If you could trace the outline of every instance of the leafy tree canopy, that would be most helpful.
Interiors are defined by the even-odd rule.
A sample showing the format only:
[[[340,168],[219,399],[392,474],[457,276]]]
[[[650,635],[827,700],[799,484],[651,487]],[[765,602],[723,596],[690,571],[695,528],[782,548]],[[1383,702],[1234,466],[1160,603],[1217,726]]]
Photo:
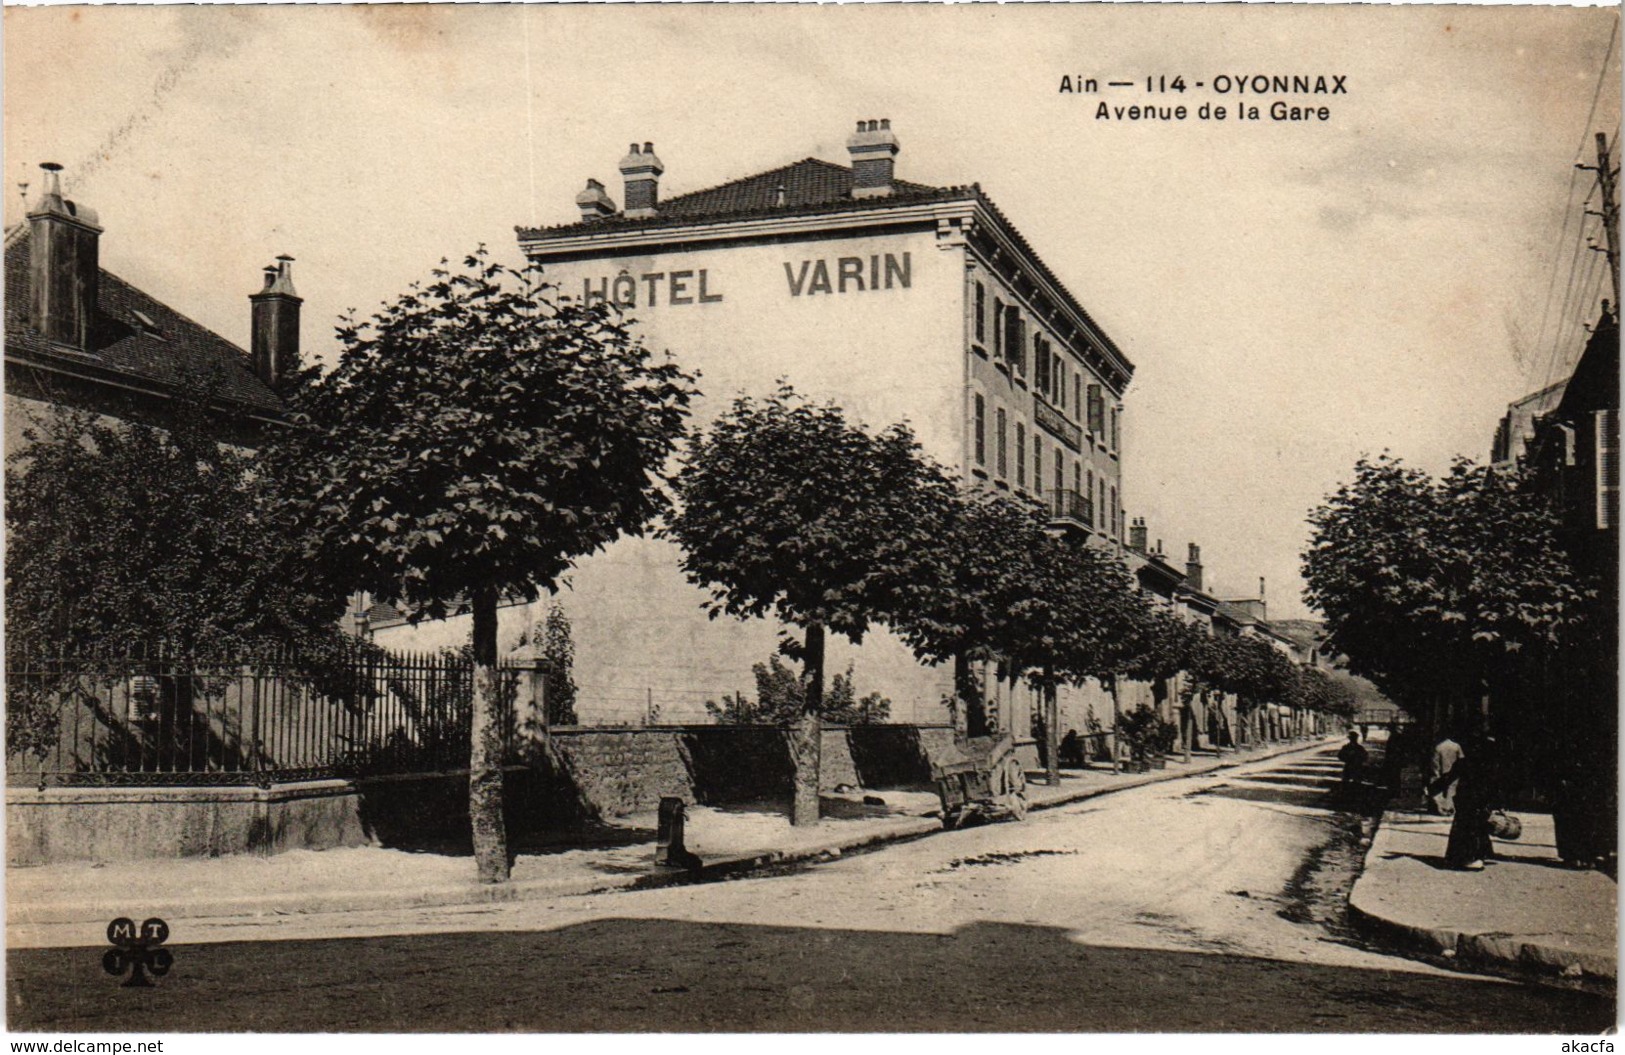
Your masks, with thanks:
[[[691,580],[711,589],[710,613],[749,618],[772,614],[797,626],[826,628],[858,642],[873,624],[906,609],[919,591],[920,555],[927,550],[954,491],[946,476],[922,457],[918,443],[906,425],[894,425],[873,434],[849,423],[837,406],[809,402],[783,384],[765,398],[740,397],[694,445],[676,482],[681,508],[670,520],[669,533],[684,549],[682,566]]]
[[[253,455],[215,441],[206,391],[199,389],[178,401],[168,429],[58,409],[23,432],[27,445],[11,456],[6,469],[6,625],[10,647],[119,654],[162,647],[178,652],[237,652],[271,643],[304,647],[330,636],[345,603],[342,591],[324,589],[303,558],[300,536],[287,515],[287,495],[255,467]]]
[[[363,323],[346,316],[337,332],[342,354],[331,372],[308,371],[290,397],[295,430],[271,454],[313,542],[308,552],[339,580],[397,604],[412,618],[445,616],[450,606],[477,588],[533,599],[579,559],[624,534],[639,534],[668,504],[660,485],[664,465],[683,434],[693,381],[668,359],[657,360],[610,307],[556,299],[535,268],[516,270],[491,260],[483,246],[455,272],[443,266]]]
[[[1302,559],[1309,603],[1326,617],[1331,646],[1348,657],[1350,670],[1367,677],[1397,701],[1422,703],[1471,688],[1489,670],[1541,648],[1559,645],[1580,627],[1591,591],[1579,581],[1556,541],[1557,521],[1542,498],[1522,486],[1518,472],[1481,466],[1460,458],[1439,480],[1385,455],[1356,463],[1353,482],[1341,486],[1308,517],[1314,533]]]

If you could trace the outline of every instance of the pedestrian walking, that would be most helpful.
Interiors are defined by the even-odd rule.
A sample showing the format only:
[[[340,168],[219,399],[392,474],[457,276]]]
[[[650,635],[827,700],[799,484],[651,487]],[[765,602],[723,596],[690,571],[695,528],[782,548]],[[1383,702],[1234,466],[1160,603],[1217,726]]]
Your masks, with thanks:
[[[1498,745],[1486,732],[1472,739],[1449,771],[1427,787],[1430,796],[1454,787],[1454,814],[1446,854],[1447,866],[1462,870],[1481,871],[1493,854],[1490,820],[1501,796]]]
[[[1338,758],[1343,764],[1342,782],[1345,788],[1352,788],[1362,781],[1369,754],[1365,747],[1360,742],[1360,735],[1358,731],[1351,730],[1348,734],[1348,742],[1338,751]]]
[[[1462,757],[1462,747],[1453,737],[1448,729],[1434,746],[1429,763],[1428,780],[1430,787],[1441,780],[1445,775],[1451,772]],[[1442,791],[1428,794],[1429,811],[1440,816],[1453,816],[1455,809],[1455,785],[1447,785]]]

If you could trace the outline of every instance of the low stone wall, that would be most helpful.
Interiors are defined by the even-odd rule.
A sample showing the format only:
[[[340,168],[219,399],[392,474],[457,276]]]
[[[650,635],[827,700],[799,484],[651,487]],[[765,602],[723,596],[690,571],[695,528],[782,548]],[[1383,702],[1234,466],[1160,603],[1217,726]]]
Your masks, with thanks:
[[[114,861],[161,857],[203,857],[246,852],[275,853],[288,850],[367,845],[371,840],[358,815],[355,785],[349,781],[327,780],[261,787],[126,787],[7,788],[7,865],[24,866],[67,861]]]
[[[111,861],[318,849],[372,844],[451,853],[468,853],[467,777],[462,772],[387,778],[312,781],[271,787],[7,788],[7,863],[15,867],[69,861]],[[506,781],[506,810],[511,841],[520,848],[655,810],[662,796],[677,796],[690,803],[788,808],[792,769],[784,730],[736,725],[624,729],[556,729],[536,765],[509,768]],[[950,727],[882,726],[826,727],[822,738],[821,790],[846,786],[876,789],[925,786],[932,764],[957,757]]]

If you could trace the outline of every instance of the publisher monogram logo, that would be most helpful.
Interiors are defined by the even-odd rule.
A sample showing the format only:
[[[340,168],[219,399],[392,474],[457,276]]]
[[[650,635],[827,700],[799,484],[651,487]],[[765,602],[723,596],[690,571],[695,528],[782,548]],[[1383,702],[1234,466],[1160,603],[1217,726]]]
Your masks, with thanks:
[[[173,963],[173,956],[169,950],[160,947],[169,937],[169,927],[164,920],[154,917],[146,920],[138,926],[133,920],[121,917],[109,922],[107,929],[107,940],[113,947],[105,952],[102,963],[106,972],[119,977],[129,971],[130,977],[121,984],[125,987],[151,987],[155,984],[147,977],[147,972],[160,977],[168,973]]]

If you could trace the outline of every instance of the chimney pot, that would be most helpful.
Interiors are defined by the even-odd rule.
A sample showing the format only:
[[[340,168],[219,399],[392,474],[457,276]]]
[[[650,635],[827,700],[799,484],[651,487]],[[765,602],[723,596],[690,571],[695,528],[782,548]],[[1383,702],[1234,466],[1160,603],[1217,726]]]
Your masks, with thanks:
[[[614,215],[616,211],[615,203],[608,195],[602,183],[592,178],[588,178],[585,189],[576,196],[575,201],[580,211],[580,220],[585,221]]]
[[[264,268],[267,282],[261,291],[251,295],[251,354],[256,375],[267,385],[274,388],[300,369],[300,313],[302,302],[292,283],[291,268],[294,258],[283,253],[276,258],[277,262]]]
[[[99,303],[99,234],[96,212],[61,197],[59,175],[63,166],[48,161],[39,166],[45,173],[45,187],[35,207],[26,214],[30,227],[30,322],[47,340],[89,352],[90,329]]]
[[[887,120],[858,121],[858,131],[848,138],[847,147],[852,160],[853,178],[853,198],[887,197],[895,192],[894,181],[895,159],[900,150],[900,145]]]
[[[621,161],[619,167],[624,183],[624,215],[630,218],[650,217],[656,215],[658,202],[658,181],[664,170],[663,166],[654,150],[652,142],[645,142],[641,154],[637,144],[632,144],[629,153]]]

